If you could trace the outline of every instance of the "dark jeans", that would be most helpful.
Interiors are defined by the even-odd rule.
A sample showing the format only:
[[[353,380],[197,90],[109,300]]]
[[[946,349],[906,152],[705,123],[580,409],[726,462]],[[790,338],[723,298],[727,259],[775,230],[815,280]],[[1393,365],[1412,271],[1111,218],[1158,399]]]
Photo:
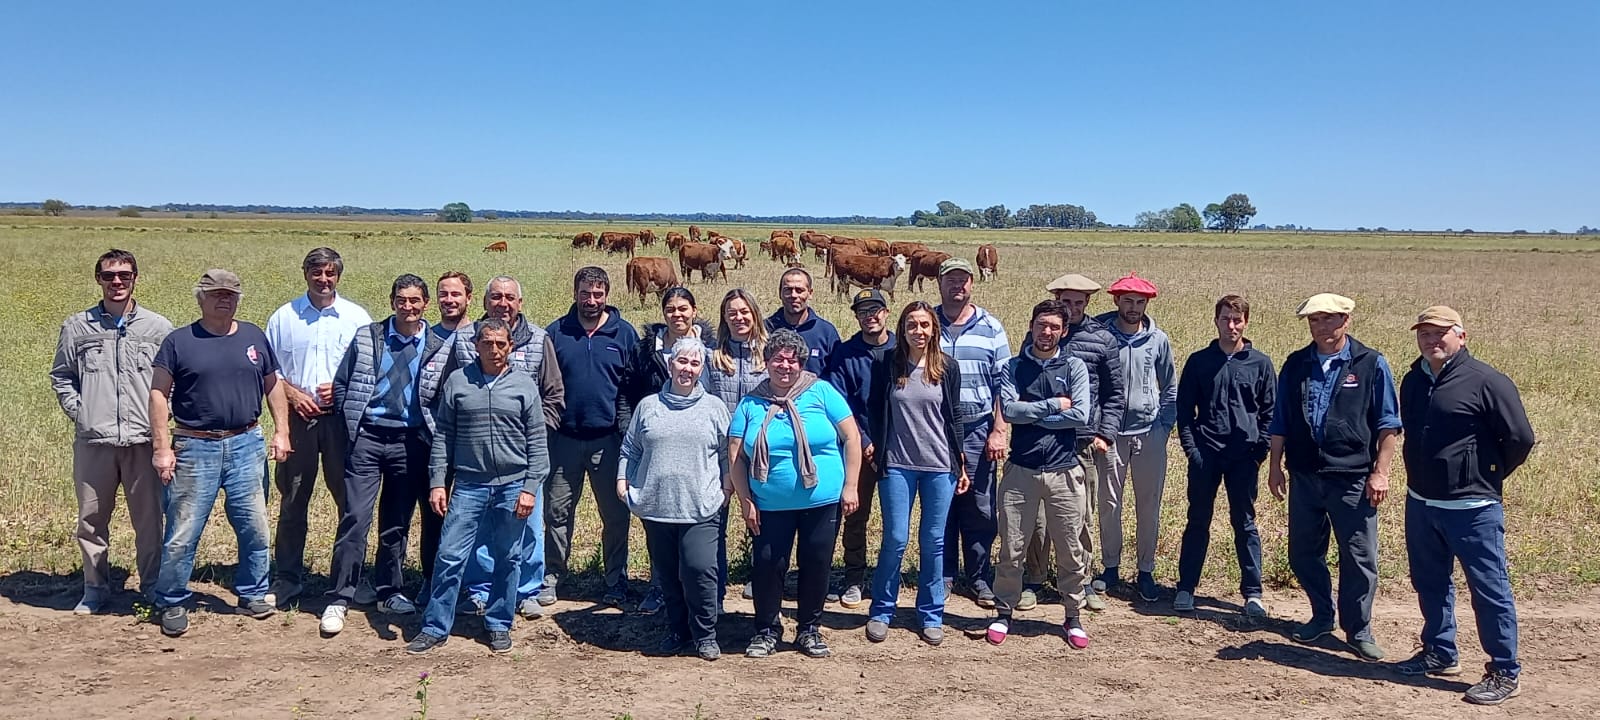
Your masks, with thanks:
[[[1307,474],[1291,472],[1288,505],[1288,552],[1291,568],[1308,597],[1314,621],[1334,620],[1335,603],[1327,556],[1330,533],[1336,542],[1339,561],[1338,624],[1351,642],[1372,639],[1370,625],[1378,572],[1377,512],[1365,495],[1366,476],[1343,474]]]
[[[378,545],[374,570],[374,587],[380,601],[401,592],[404,584],[403,567],[412,517],[420,499],[428,494],[428,468],[430,448],[423,428],[409,429],[376,428],[363,425],[351,447],[344,477],[345,508],[339,521],[332,561],[333,583],[327,594],[331,602],[352,602],[364,569],[368,537],[376,501],[378,520]]]
[[[1430,507],[1415,498],[1407,498],[1405,513],[1406,542],[1411,578],[1425,623],[1420,637],[1423,646],[1454,661],[1458,656],[1452,575],[1454,561],[1459,560],[1465,576],[1477,622],[1479,641],[1490,659],[1485,669],[1518,677],[1521,667],[1518,661],[1518,624],[1505,554],[1503,505],[1497,503],[1476,509],[1446,509]]]
[[[1229,520],[1233,530],[1235,552],[1240,571],[1240,594],[1245,597],[1260,597],[1262,593],[1261,572],[1262,561],[1259,534],[1255,521],[1255,506],[1259,485],[1259,464],[1250,457],[1225,457],[1203,453],[1199,462],[1191,461],[1188,466],[1187,485],[1188,513],[1180,553],[1178,590],[1193,592],[1199,583],[1210,541],[1210,531],[1219,486],[1225,489],[1229,507]]]
[[[963,426],[963,455],[970,483],[968,492],[955,496],[950,506],[945,532],[943,573],[946,581],[961,578],[970,583],[978,581],[991,582],[993,577],[991,547],[997,535],[995,465],[986,455],[987,439],[993,424],[992,417],[986,416],[982,420]]]
[[[781,511],[760,511],[760,529],[754,540],[751,575],[753,584],[755,631],[781,634],[780,609],[791,550],[795,550],[797,536],[799,576],[796,621],[799,631],[815,630],[819,624],[825,602],[832,560],[838,535],[841,506],[835,503],[809,509]]]
[[[555,587],[567,576],[577,508],[581,499],[586,474],[594,495],[602,525],[602,548],[605,585],[609,588],[626,582],[629,526],[632,518],[625,503],[617,497],[615,489],[622,436],[616,433],[593,439],[579,439],[553,432],[549,439],[549,455],[552,471],[545,489],[545,587]]]
[[[841,540],[844,565],[844,587],[855,585],[865,587],[867,578],[866,572],[868,555],[868,544],[867,531],[876,488],[879,480],[879,473],[868,462],[863,462],[858,477],[858,496],[860,505],[857,511],[844,519]]]
[[[680,524],[643,521],[652,567],[664,571],[657,576],[665,603],[664,614],[668,630],[695,641],[715,640],[718,614],[718,578],[717,539],[719,519],[714,517],[706,521]]]
[[[305,571],[304,554],[308,531],[308,511],[315,489],[320,461],[322,479],[333,499],[340,517],[346,510],[344,475],[349,443],[346,425],[340,415],[326,414],[307,420],[290,411],[288,424],[292,451],[287,460],[275,464],[273,479],[280,496],[280,504],[273,555],[276,579],[303,583]]]

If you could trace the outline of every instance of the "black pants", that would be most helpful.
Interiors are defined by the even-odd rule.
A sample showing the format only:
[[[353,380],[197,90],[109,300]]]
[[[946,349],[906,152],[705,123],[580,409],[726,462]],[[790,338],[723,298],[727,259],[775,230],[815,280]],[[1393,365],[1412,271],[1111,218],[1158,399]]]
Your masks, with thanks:
[[[349,441],[346,425],[339,414],[325,414],[305,421],[297,412],[290,412],[288,420],[290,440],[294,452],[284,461],[275,464],[273,478],[280,495],[280,507],[273,550],[276,579],[303,583],[305,573],[304,550],[307,542],[309,506],[314,493],[320,463],[323,482],[333,499],[338,512],[343,515],[346,503],[344,477]]]
[[[1248,456],[1224,457],[1203,452],[1200,461],[1189,461],[1187,479],[1187,522],[1182,538],[1177,589],[1193,592],[1199,583],[1210,541],[1210,532],[1219,486],[1225,490],[1229,507],[1229,520],[1233,531],[1235,552],[1240,571],[1240,593],[1245,598],[1262,596],[1260,536],[1255,521],[1255,507],[1259,485],[1259,463]]]
[[[351,446],[344,474],[345,505],[339,521],[332,562],[333,584],[328,593],[330,601],[352,601],[363,572],[367,549],[367,540],[376,502],[379,528],[374,583],[377,596],[382,600],[402,591],[404,562],[410,525],[420,497],[425,497],[428,487],[429,444],[424,429],[377,428],[363,425]]]
[[[665,619],[668,630],[695,641],[714,640],[718,611],[718,548],[719,518],[715,517],[705,521],[681,524],[643,521],[652,569],[662,571],[657,576],[665,603]]]
[[[844,588],[855,585],[866,589],[868,577],[866,573],[868,558],[868,524],[872,514],[874,496],[880,473],[871,467],[871,463],[863,462],[858,477],[858,498],[860,504],[857,511],[844,519],[841,542],[843,551],[844,571]]]
[[[838,537],[841,506],[836,503],[802,510],[776,511],[760,511],[760,533],[754,539],[754,555],[751,569],[755,609],[755,631],[781,634],[780,609],[791,550],[797,550],[799,577],[796,622],[800,631],[815,630],[819,624],[827,593],[832,560]]]

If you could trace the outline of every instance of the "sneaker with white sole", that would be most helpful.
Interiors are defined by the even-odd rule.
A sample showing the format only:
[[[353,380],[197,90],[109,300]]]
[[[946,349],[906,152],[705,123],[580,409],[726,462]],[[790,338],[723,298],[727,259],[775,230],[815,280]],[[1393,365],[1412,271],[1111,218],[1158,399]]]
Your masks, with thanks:
[[[1038,605],[1038,592],[1032,588],[1024,588],[1020,594],[1015,609],[1021,611],[1033,610]]]
[[[1172,605],[1174,611],[1179,612],[1191,612],[1195,610],[1195,599],[1192,592],[1185,590],[1178,590],[1175,595]]]
[[[1245,616],[1253,618],[1264,618],[1268,617],[1268,610],[1261,598],[1257,597],[1249,597],[1246,600],[1243,610]]]
[[[397,593],[385,599],[377,605],[377,610],[382,613],[394,615],[407,615],[414,614],[417,610],[416,605],[402,594]]]
[[[853,609],[861,606],[863,602],[863,594],[861,586],[852,584],[846,588],[839,598],[839,604],[843,607],[849,609]]]
[[[1106,605],[1102,593],[1094,591],[1092,587],[1085,592],[1084,599],[1080,607],[1095,612],[1100,612],[1106,610]]]
[[[348,610],[347,605],[335,603],[327,606],[321,616],[319,627],[321,633],[328,636],[338,635],[344,628]]]
[[[302,594],[304,589],[302,583],[281,579],[272,583],[267,594],[263,597],[263,601],[275,607],[286,607]]]
[[[487,604],[486,599],[470,593],[462,599],[457,606],[457,616],[484,616],[487,612]]]
[[[90,615],[99,613],[103,609],[108,592],[101,588],[86,587],[80,602],[73,609],[73,613],[77,615]]]
[[[1520,684],[1518,678],[1502,672],[1489,672],[1484,675],[1481,681],[1468,689],[1464,695],[1464,700],[1469,703],[1489,706],[1498,705],[1520,693]]]

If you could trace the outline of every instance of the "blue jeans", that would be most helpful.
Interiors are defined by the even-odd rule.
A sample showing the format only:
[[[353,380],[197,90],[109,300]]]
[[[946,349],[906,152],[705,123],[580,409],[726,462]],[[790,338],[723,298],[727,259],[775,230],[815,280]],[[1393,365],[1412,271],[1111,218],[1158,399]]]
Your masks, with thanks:
[[[1377,510],[1367,499],[1365,491],[1366,477],[1362,475],[1310,474],[1291,472],[1288,502],[1288,555],[1292,571],[1307,595],[1315,622],[1332,621],[1335,613],[1335,599],[1327,558],[1330,531],[1337,545],[1339,574],[1337,621],[1350,642],[1372,640],[1371,619],[1378,575],[1378,555]]]
[[[920,497],[919,542],[919,561],[916,608],[922,627],[941,627],[947,594],[943,584],[944,548],[947,517],[955,494],[955,480],[951,473],[907,470],[891,467],[877,485],[883,526],[883,536],[871,586],[872,594],[870,618],[888,623],[896,610],[903,558],[909,539],[910,517],[913,497]]]
[[[1486,670],[1518,677],[1518,623],[1509,580],[1505,550],[1503,505],[1497,503],[1477,509],[1446,509],[1430,507],[1422,501],[1408,497],[1405,510],[1406,543],[1411,577],[1425,623],[1420,638],[1424,647],[1453,661],[1458,658],[1452,575],[1454,562],[1459,559],[1469,589],[1481,645],[1490,658]]]
[[[456,482],[452,489],[442,529],[429,602],[423,618],[422,631],[436,637],[448,637],[452,628],[458,599],[468,565],[472,562],[478,538],[482,537],[495,562],[493,567],[485,625],[489,631],[510,631],[514,619],[517,589],[522,561],[522,536],[527,524],[515,516],[515,507],[522,488],[520,484],[487,485]]]
[[[963,425],[963,454],[970,485],[970,491],[952,499],[945,529],[943,572],[946,580],[965,579],[968,583],[991,582],[993,575],[991,549],[998,531],[997,521],[996,464],[986,455],[987,439],[993,427],[992,416]]]
[[[526,520],[521,539],[520,579],[516,597],[518,602],[537,596],[542,588],[544,577],[544,538],[543,491],[535,492],[535,504],[533,512]],[[484,526],[480,528],[473,560],[466,570],[464,581],[471,595],[487,603],[491,593],[494,562]]]
[[[238,567],[234,576],[234,589],[240,600],[261,600],[267,593],[269,581],[269,531],[265,503],[266,453],[262,431],[258,428],[226,439],[173,437],[176,466],[173,478],[165,487],[166,529],[160,573],[153,593],[156,605],[162,608],[181,605],[192,596],[187,585],[193,570],[196,549],[220,491],[224,494],[225,513],[235,533],[238,549]]]

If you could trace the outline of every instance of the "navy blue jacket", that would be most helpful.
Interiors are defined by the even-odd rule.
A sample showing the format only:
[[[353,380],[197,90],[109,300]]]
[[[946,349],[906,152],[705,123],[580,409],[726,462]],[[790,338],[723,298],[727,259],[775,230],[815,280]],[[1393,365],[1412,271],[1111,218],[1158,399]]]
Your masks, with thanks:
[[[878,346],[868,345],[859,331],[849,339],[838,345],[830,355],[821,378],[829,383],[845,397],[861,431],[861,438],[863,450],[874,443],[868,432],[868,401],[874,381],[873,372],[874,365],[894,349],[895,335],[889,332],[887,342]]]
[[[808,308],[807,319],[798,325],[789,325],[784,316],[784,312],[781,308],[765,321],[765,327],[769,333],[782,327],[796,331],[806,341],[810,354],[804,369],[820,377],[824,372],[829,357],[841,341],[840,336],[834,325],[819,316],[814,308]]]
[[[632,405],[626,391],[633,378],[632,357],[640,339],[633,326],[625,321],[617,308],[607,305],[608,318],[591,336],[584,330],[574,304],[568,313],[550,324],[547,328],[566,387],[566,402],[558,429],[561,434],[581,439],[592,439],[623,431],[631,421]]]
[[[1193,462],[1208,456],[1252,460],[1260,464],[1267,456],[1270,443],[1270,423],[1274,409],[1277,380],[1271,358],[1246,341],[1239,352],[1227,355],[1214,339],[1207,347],[1192,354],[1187,358],[1178,383],[1177,398],[1177,427],[1180,443],[1187,457]]]

